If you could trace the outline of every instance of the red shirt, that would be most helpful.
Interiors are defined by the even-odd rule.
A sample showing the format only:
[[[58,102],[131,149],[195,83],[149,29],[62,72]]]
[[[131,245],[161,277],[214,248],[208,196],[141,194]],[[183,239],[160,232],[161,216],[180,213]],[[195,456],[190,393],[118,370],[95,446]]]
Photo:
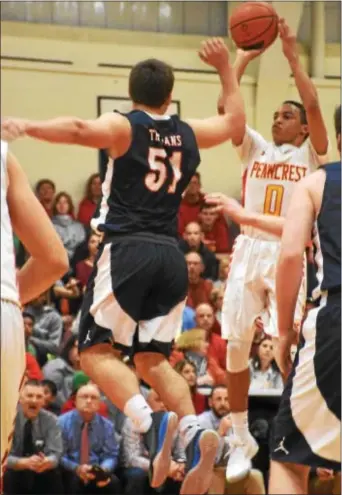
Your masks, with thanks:
[[[215,359],[219,365],[222,370],[226,371],[226,360],[227,346],[227,342],[218,335],[214,333],[210,333],[208,341],[209,343],[208,354],[208,358],[211,357]]]
[[[229,232],[228,227],[223,217],[218,217],[213,226],[212,230],[208,232],[204,232],[204,243],[207,247],[210,250],[217,253],[226,253],[230,251]]]
[[[92,218],[95,213],[97,206],[97,204],[91,200],[87,198],[85,198],[80,202],[79,207],[78,216],[77,220],[86,226],[88,226],[89,225]]]
[[[191,308],[195,309],[199,304],[206,303],[210,304],[210,296],[213,286],[212,281],[205,279],[200,279],[199,283],[195,284],[189,283],[188,291],[187,306],[191,307]]]
[[[82,286],[83,287],[87,286],[88,281],[93,269],[93,267],[86,263],[84,259],[76,264],[76,278],[81,282]]]
[[[26,374],[29,380],[30,379],[35,379],[40,381],[44,379],[43,374],[39,365],[35,357],[31,354],[27,352],[26,353]]]
[[[201,194],[198,202],[193,204],[189,203],[185,198],[182,199],[179,210],[178,215],[178,232],[180,236],[183,236],[184,231],[187,224],[191,222],[197,222],[199,221],[198,217],[200,212],[200,207],[204,199],[204,195]]]

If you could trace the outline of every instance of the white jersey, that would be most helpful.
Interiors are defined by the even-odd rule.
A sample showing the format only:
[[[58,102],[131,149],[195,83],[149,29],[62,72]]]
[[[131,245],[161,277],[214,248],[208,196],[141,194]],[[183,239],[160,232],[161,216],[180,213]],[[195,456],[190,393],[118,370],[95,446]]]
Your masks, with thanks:
[[[277,146],[272,142],[268,142],[257,132],[247,126],[242,145],[237,148],[243,167],[243,198],[245,208],[249,211],[260,214],[267,214],[277,216],[285,216],[290,203],[290,199],[296,183],[318,167],[328,161],[327,155],[318,155],[314,149],[309,138],[299,147],[288,144]],[[280,240],[277,237],[251,227],[243,227],[242,232],[249,236],[266,240]]]
[[[7,202],[7,189],[8,185],[7,164],[7,158],[8,144],[1,140],[1,298],[10,300],[19,303],[19,295],[16,280],[15,253],[14,249],[13,234]]]

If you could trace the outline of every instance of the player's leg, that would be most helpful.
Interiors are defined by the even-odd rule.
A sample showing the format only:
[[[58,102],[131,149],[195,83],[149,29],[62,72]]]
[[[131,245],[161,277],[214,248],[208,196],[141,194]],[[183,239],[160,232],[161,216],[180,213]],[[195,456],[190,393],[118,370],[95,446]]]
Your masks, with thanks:
[[[258,284],[258,257],[252,252],[256,242],[241,235],[237,241],[234,251],[225,293],[222,315],[222,337],[228,340],[227,351],[227,361],[228,393],[235,444],[228,461],[226,475],[229,482],[233,483],[246,476],[251,468],[250,460],[256,453],[258,449],[257,444],[249,432],[248,425],[248,394],[250,382],[249,359],[250,351],[255,329],[255,320],[262,312],[265,305],[263,288]]]
[[[10,449],[19,394],[25,375],[25,347],[23,322],[20,309],[13,304],[8,302],[1,301],[1,404],[1,468],[0,479],[6,464],[6,460]]]
[[[141,393],[136,375],[119,359],[113,345],[129,354],[131,350],[137,323],[132,314],[131,316],[122,309],[115,295],[117,288],[120,287],[121,279],[126,279],[129,261],[126,250],[118,245],[108,243],[101,247],[96,264],[96,269],[91,278],[83,303],[79,329],[79,340],[81,367],[86,374],[94,381],[108,398],[133,421],[139,431],[144,432],[148,431],[152,423],[152,412]],[[140,305],[139,294],[130,293],[138,314]],[[112,276],[113,271],[116,277],[116,286],[113,282]]]
[[[187,458],[186,475],[181,488],[181,494],[206,493],[210,485],[219,438],[214,431],[204,431],[200,429],[188,386],[184,380],[169,364],[168,359],[175,336],[182,323],[182,314],[184,309],[187,290],[187,270],[183,254],[176,247],[160,246],[156,255],[156,265],[159,261],[160,272],[143,310],[144,319],[140,322],[138,343],[136,349],[135,362],[139,375],[156,390],[169,410],[175,411],[180,418],[179,429],[186,448]]]
[[[269,488],[267,492],[271,495],[281,495],[285,494],[292,495],[304,495],[308,493],[308,480],[310,468],[306,466],[288,463],[279,463],[271,460]]]
[[[341,467],[341,377],[341,302],[340,293],[331,298],[332,302],[327,304],[323,301],[320,308],[315,308],[310,311],[304,324],[298,350],[293,368],[285,386],[279,410],[274,422],[271,441],[271,456],[273,463],[270,482],[270,493],[307,493],[307,487],[297,479],[300,466],[321,467],[339,471]],[[306,470],[302,471],[306,481]],[[280,468],[281,463],[286,468]],[[290,464],[298,467],[289,467]]]

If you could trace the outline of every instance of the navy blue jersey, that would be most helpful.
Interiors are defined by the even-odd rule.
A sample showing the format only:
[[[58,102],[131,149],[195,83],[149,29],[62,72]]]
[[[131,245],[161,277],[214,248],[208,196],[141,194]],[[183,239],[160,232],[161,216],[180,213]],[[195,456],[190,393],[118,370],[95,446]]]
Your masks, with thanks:
[[[321,291],[334,291],[340,289],[341,285],[341,162],[334,162],[322,167],[326,174],[326,178],[320,212],[317,219],[315,241],[317,249],[316,259],[318,267],[317,277],[319,282]]]
[[[99,216],[94,223],[100,231],[110,234],[128,234],[142,232],[172,236],[177,237],[177,215],[183,193],[200,163],[200,156],[194,132],[189,125],[180,120],[178,116],[152,116],[142,111],[135,110],[125,115],[131,124],[132,132],[132,139],[130,147],[126,154],[113,161],[109,160],[102,187],[103,195]]]

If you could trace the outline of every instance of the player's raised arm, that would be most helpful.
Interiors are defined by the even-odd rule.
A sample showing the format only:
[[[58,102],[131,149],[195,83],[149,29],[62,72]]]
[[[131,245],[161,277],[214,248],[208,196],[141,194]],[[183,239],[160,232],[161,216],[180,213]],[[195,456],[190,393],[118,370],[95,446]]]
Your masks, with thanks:
[[[8,180],[7,199],[10,217],[15,232],[31,256],[18,273],[19,294],[21,303],[25,304],[30,301],[49,288],[57,280],[67,272],[69,266],[67,254],[61,241],[45,211],[34,194],[20,165],[13,154],[9,153],[7,159]]]
[[[313,146],[318,155],[325,155],[328,150],[328,136],[319,103],[318,95],[315,86],[300,62],[296,39],[296,37],[287,24],[284,19],[280,19],[279,24],[279,35],[282,42],[283,52],[288,61],[292,71],[298,91],[306,112],[308,122],[310,138]]]
[[[186,120],[192,128],[195,134],[199,148],[208,148],[216,146],[228,140],[233,138],[236,134],[240,134],[245,128],[245,115],[244,104],[234,70],[229,61],[229,53],[227,48],[222,39],[213,39],[205,42],[199,54],[203,61],[217,69],[224,92],[224,99],[223,104],[225,111],[224,115],[209,117],[211,118],[198,120],[192,119]]]
[[[251,212],[247,211],[238,201],[221,193],[213,193],[206,195],[205,202],[212,207],[213,211],[218,212],[223,212],[229,216],[235,223],[256,228],[268,233],[281,237],[285,221],[284,217],[279,217]]]
[[[114,157],[119,156],[125,153],[130,145],[131,137],[131,128],[128,119],[117,113],[107,113],[94,120],[85,120],[74,117],[59,117],[54,119],[43,121],[33,121],[22,119],[6,119],[2,122],[1,127],[2,132],[15,137],[26,135],[41,140],[53,143],[74,144],[94,148],[109,150],[109,154]]]

